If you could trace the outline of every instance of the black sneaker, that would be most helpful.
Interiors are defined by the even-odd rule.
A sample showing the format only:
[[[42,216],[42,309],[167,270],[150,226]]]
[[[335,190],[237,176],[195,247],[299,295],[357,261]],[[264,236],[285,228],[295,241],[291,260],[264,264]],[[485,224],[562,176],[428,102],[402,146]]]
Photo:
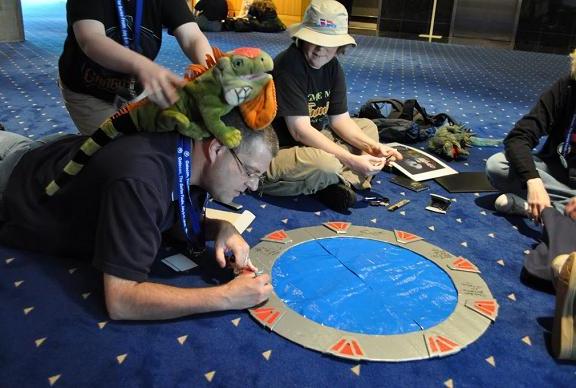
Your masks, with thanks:
[[[329,186],[317,192],[316,195],[319,201],[320,201],[329,208],[338,212],[344,212],[354,205],[356,201],[356,193],[349,187],[342,183],[337,183]]]
[[[5,128],[2,124],[1,122],[0,124],[0,131],[5,131]]]

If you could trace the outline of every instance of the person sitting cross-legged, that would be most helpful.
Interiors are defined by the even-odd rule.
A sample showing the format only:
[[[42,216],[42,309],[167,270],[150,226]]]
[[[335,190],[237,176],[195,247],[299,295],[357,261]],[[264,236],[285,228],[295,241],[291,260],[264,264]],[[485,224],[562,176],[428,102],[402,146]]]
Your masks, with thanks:
[[[486,162],[486,173],[493,186],[503,193],[495,201],[494,205],[497,211],[505,214],[518,215],[540,221],[542,212],[546,207],[554,207],[561,212],[576,220],[576,50],[571,55],[572,62],[571,74],[560,79],[540,96],[538,101],[531,111],[519,120],[504,140],[505,151],[491,156]],[[532,150],[545,138],[543,146],[535,155]]]
[[[376,174],[388,163],[401,158],[400,153],[392,148],[380,143],[376,125],[368,119],[352,119],[348,112],[344,72],[337,57],[350,47],[357,46],[354,38],[348,34],[348,15],[343,5],[334,0],[313,0],[306,10],[302,23],[290,27],[289,31],[293,41],[290,47],[275,58],[273,74],[276,86],[278,110],[273,126],[279,137],[281,149],[272,162],[265,176],[261,189],[266,195],[289,196],[304,194],[313,194],[328,207],[339,212],[345,211],[356,203],[356,195],[352,189],[369,189],[372,176]]]

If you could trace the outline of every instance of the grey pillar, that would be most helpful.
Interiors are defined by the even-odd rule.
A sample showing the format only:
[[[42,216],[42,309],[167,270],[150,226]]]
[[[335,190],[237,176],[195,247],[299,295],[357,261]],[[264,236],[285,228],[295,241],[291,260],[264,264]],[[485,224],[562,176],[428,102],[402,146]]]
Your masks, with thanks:
[[[24,39],[24,34],[21,1],[19,0],[2,0],[0,3],[0,42],[23,41]]]

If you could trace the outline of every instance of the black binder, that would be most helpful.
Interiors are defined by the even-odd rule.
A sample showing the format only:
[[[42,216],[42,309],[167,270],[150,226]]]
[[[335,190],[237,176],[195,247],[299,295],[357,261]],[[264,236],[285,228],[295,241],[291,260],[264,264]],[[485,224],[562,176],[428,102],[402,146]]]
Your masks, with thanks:
[[[486,176],[486,172],[461,172],[457,174],[442,176],[434,180],[449,192],[454,193],[483,192],[495,192],[499,191],[492,187]]]

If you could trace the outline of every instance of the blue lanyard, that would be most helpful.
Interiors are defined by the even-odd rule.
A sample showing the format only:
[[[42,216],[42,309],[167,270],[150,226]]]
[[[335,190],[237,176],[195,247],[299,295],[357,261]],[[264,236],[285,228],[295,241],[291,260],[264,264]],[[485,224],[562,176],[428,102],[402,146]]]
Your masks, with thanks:
[[[564,141],[562,149],[562,155],[565,159],[567,155],[568,154],[571,147],[572,133],[573,135],[576,125],[576,114],[574,114],[571,122],[570,127],[566,135],[565,141]]]
[[[126,16],[122,0],[115,0],[117,9],[121,33],[123,44],[126,48],[131,48],[128,33],[128,26],[126,20]],[[140,53],[140,34],[142,18],[143,8],[143,0],[136,0],[136,11],[134,29],[134,46],[132,49]]]
[[[567,158],[568,154],[572,151],[572,137],[576,128],[576,112],[572,118],[571,123],[566,135],[564,142],[560,144],[557,148],[557,153],[558,151],[560,161],[564,167],[564,168],[568,168]]]
[[[176,187],[178,207],[182,228],[187,237],[189,242],[195,242],[194,236],[200,236],[200,216],[190,197],[189,185],[191,172],[191,142],[190,138],[180,135],[178,140],[177,153],[177,176]]]

